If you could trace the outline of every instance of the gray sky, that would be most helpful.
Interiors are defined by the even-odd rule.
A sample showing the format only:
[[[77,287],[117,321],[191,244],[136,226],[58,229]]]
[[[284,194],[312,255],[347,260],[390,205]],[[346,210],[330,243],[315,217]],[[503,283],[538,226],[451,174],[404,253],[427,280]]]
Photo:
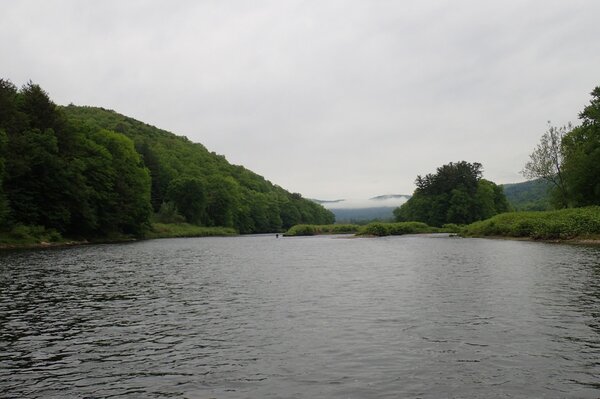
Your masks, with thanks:
[[[103,106],[202,143],[210,150],[225,155],[231,163],[241,164],[285,188],[311,198],[366,198],[387,193],[412,194],[416,174],[425,174],[450,161],[482,162],[485,177],[498,183],[523,181],[519,173],[550,119],[556,126],[577,121],[577,115],[590,100],[589,92],[600,83],[600,1],[529,0],[499,1],[462,0],[444,1],[281,1],[89,1],[26,1],[0,0],[0,76],[20,85],[31,79],[48,91],[55,103]]]

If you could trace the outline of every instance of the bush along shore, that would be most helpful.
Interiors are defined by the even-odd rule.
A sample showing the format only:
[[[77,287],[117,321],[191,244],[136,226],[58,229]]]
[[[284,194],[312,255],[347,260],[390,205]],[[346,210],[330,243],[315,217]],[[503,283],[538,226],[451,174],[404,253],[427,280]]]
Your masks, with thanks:
[[[441,228],[428,226],[427,224],[419,222],[398,222],[394,223],[378,222],[374,222],[366,225],[343,224],[323,225],[296,225],[289,229],[284,235],[287,236],[307,236],[327,234],[354,234],[358,236],[383,236],[412,234],[435,233],[455,233],[459,231],[457,225],[445,225]]]
[[[283,236],[308,236],[334,234],[349,234],[360,237],[414,234],[449,233],[467,237],[497,237],[538,240],[600,243],[600,206],[550,211],[512,212],[500,214],[493,217],[464,226],[453,224],[447,224],[440,227],[433,227],[421,222],[374,222],[366,225],[346,224],[312,225],[301,224],[291,227]],[[123,242],[139,239],[132,236],[116,235],[95,240],[75,239],[64,238],[58,231],[40,226],[15,225],[11,230],[0,233],[0,249],[27,248],[36,248],[79,245],[92,243]],[[153,223],[143,239],[187,237],[232,236],[240,234],[233,228],[197,226],[185,223]]]
[[[48,229],[42,226],[35,226],[17,225],[8,231],[0,232],[0,249],[42,248],[49,247],[59,247],[90,244],[97,243],[113,243],[151,239],[165,238],[196,237],[233,236],[240,234],[235,229],[224,227],[207,227],[194,225],[186,223],[153,223],[143,237],[136,237],[129,235],[119,234],[93,239],[80,239],[63,237],[60,233],[53,229]]]
[[[516,212],[500,214],[489,219],[473,223],[461,229],[461,235],[473,237],[490,237],[488,236],[515,238],[528,238],[538,240],[600,240],[600,206],[595,206],[580,208],[574,208],[551,211],[533,212]]]
[[[447,224],[440,227],[433,227],[421,222],[403,222],[391,223],[375,222],[363,226],[355,225],[296,225],[289,229],[284,236],[307,236],[325,234],[354,234],[358,236],[382,236],[412,234],[441,233],[451,233],[466,237],[498,237],[554,241],[565,241],[600,242],[600,206],[595,206],[581,208],[575,208],[551,211],[511,212],[500,214],[485,220],[462,226],[451,224]]]

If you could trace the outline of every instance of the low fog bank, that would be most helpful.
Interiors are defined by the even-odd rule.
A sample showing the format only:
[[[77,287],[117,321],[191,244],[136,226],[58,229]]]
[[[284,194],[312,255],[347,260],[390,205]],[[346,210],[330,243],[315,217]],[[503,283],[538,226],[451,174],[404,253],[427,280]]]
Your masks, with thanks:
[[[394,208],[399,206],[406,202],[410,196],[406,195],[386,195],[365,199],[351,199],[329,200],[313,200],[328,209],[351,209],[374,208],[378,208],[389,207]]]

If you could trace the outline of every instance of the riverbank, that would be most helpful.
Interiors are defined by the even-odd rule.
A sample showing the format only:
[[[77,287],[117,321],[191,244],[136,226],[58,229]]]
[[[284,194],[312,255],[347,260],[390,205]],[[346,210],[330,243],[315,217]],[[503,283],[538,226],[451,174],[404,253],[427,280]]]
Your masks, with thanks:
[[[516,212],[504,213],[482,221],[476,222],[461,228],[460,235],[468,237],[488,237],[521,238],[549,241],[585,241],[596,242],[600,236],[600,206],[566,209],[552,211],[530,212]]]
[[[513,212],[501,214],[466,226],[448,225],[441,227],[432,227],[420,222],[404,222],[392,223],[376,222],[365,225],[346,224],[316,225],[295,225],[282,235],[286,236],[308,236],[328,234],[352,234],[365,237],[371,236],[376,237],[411,234],[451,233],[466,237],[475,237],[499,239],[531,240],[548,242],[578,244],[600,244],[600,206],[537,212]],[[234,236],[239,234],[233,228],[196,226],[184,223],[178,224],[167,224],[155,223],[143,238],[121,235],[91,240],[82,240],[63,238],[57,231],[37,226],[27,226],[19,225],[7,232],[0,233],[0,249],[16,249],[62,247],[103,243],[116,243],[146,239],[223,236]]]
[[[363,226],[355,225],[296,225],[289,229],[284,236],[306,236],[328,234],[354,234],[358,236],[382,236],[412,234],[443,233],[451,233],[466,237],[496,238],[524,240],[533,240],[549,242],[561,242],[577,244],[600,244],[600,207],[595,205],[590,207],[566,209],[553,211],[519,212],[512,212],[500,214],[488,219],[465,226],[459,226],[451,224],[440,227],[434,227],[418,222],[401,222],[395,223],[375,222]]]
[[[185,223],[175,224],[154,223],[142,238],[125,235],[114,235],[102,238],[88,239],[72,239],[64,237],[54,230],[44,228],[40,226],[27,226],[19,225],[8,231],[0,232],[0,250],[26,249],[67,247],[94,244],[119,243],[150,239],[191,237],[232,236],[238,235],[237,231],[231,228],[219,227],[209,227],[197,226]]]
[[[226,227],[207,227],[188,224],[186,223],[172,224],[154,223],[151,230],[145,234],[145,239],[170,238],[195,237],[224,236],[234,236],[239,234],[235,229]]]
[[[296,225],[290,228],[283,236],[308,236],[330,234],[354,234],[358,236],[375,236],[380,237],[393,235],[416,234],[445,233],[454,233],[458,232],[458,227],[454,225],[447,225],[441,228],[428,226],[427,224],[419,222],[398,222],[394,223],[378,222],[374,222],[366,225],[343,224],[337,225]]]

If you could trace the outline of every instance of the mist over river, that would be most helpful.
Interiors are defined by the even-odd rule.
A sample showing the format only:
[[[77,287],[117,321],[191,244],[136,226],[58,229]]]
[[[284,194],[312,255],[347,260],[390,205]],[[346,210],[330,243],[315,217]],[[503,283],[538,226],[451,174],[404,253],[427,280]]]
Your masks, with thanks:
[[[0,398],[431,398],[600,398],[600,247],[482,239],[462,239],[436,235],[354,239],[337,236],[282,238],[263,236],[154,240],[123,244],[0,253]]]

